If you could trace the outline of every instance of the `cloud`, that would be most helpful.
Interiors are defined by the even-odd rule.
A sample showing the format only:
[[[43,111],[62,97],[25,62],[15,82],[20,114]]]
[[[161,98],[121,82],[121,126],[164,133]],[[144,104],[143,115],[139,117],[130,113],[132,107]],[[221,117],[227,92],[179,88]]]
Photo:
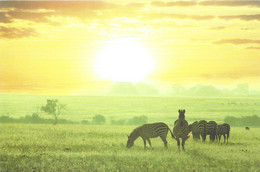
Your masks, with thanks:
[[[0,26],[0,38],[6,38],[10,39],[21,38],[33,36],[35,36],[39,34],[32,28],[24,28],[8,27]]]
[[[222,30],[226,28],[227,27],[221,26],[216,26],[218,27],[214,27],[208,28],[211,30]]]
[[[260,2],[258,1],[217,1],[213,0],[215,1],[202,1],[198,2],[194,1],[177,1],[173,2],[155,1],[154,1],[150,3],[154,6],[164,7],[181,6],[194,6],[198,5],[203,6],[232,6],[230,7],[243,6],[256,7],[260,7]]]
[[[250,46],[252,47],[248,47],[245,49],[249,49],[260,50],[260,47],[254,47]]]
[[[256,20],[260,21],[260,14],[255,14],[253,15],[234,15],[222,16],[218,16],[218,18],[227,20],[232,19],[237,19],[249,21],[250,20]]]
[[[12,8],[28,10],[29,9],[45,9],[64,10],[71,10],[69,9],[78,10],[85,10],[89,9],[93,10],[102,9],[115,8],[118,6],[114,4],[101,1],[0,1],[0,8]]]
[[[194,1],[182,1],[170,2],[158,1],[154,1],[150,3],[154,6],[166,7],[173,6],[193,6],[198,4]]]
[[[7,17],[5,13],[1,12],[0,13],[0,23],[11,23],[11,21],[9,17]]]
[[[214,18],[215,18],[215,16],[207,15],[189,15],[173,13],[155,13],[151,14],[147,14],[143,15],[143,19],[151,20],[152,19],[160,19],[164,18],[177,19],[184,19],[201,20],[210,20]]]
[[[10,21],[14,19],[19,19],[32,21],[37,22],[53,24],[49,18],[54,16],[71,17],[76,18],[83,21],[84,20],[92,18],[93,19],[111,19],[115,17],[119,17],[126,16],[132,16],[136,17],[135,9],[136,10],[144,7],[145,4],[141,3],[130,3],[123,5],[116,4],[99,1],[32,1],[0,1],[0,10],[2,9],[6,11],[5,14],[0,14],[1,19],[0,20],[4,17],[9,20]],[[108,12],[103,10],[113,10]]]
[[[250,43],[260,44],[260,40],[245,39],[224,39],[217,41],[216,41],[212,43],[219,44],[224,44],[228,43],[233,44],[252,44]]]
[[[206,6],[245,6],[260,7],[260,1],[217,1],[213,0],[215,1],[202,1],[198,3],[199,5]]]

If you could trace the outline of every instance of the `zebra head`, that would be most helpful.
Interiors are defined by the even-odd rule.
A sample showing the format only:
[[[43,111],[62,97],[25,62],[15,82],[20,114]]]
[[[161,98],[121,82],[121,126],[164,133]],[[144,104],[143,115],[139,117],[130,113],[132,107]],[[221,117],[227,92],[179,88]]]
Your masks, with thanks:
[[[129,148],[131,148],[134,144],[134,140],[129,136],[127,136],[128,138],[126,147]]]
[[[179,112],[179,119],[185,119],[185,114],[184,116],[185,112],[185,109],[181,110],[180,108],[178,112]]]

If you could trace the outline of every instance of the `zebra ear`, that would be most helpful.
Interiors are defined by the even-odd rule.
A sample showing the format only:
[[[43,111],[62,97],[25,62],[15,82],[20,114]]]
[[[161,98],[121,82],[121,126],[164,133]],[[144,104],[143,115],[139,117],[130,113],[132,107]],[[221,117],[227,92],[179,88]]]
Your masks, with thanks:
[[[183,111],[185,114],[185,109]]]
[[[178,112],[180,113],[181,110],[179,108]]]

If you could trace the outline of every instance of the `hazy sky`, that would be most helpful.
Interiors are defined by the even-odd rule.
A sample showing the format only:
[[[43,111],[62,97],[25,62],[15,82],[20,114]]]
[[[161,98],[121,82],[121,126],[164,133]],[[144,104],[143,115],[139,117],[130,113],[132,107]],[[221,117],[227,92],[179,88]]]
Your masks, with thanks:
[[[79,94],[99,94],[113,81],[133,81],[146,82],[154,84],[171,84],[190,85],[198,83],[225,86],[232,86],[239,83],[248,83],[253,87],[260,87],[260,1],[139,1],[115,1],[58,1],[54,2],[46,1],[30,2],[0,1],[0,93]],[[97,70],[97,59],[103,53],[101,60],[107,64],[100,64]],[[116,68],[115,59],[122,68],[121,76],[117,76],[120,68]],[[124,59],[120,61],[119,56],[124,56]],[[121,77],[128,75],[125,80]],[[136,56],[131,61],[131,56]],[[130,67],[125,67],[130,63]]]

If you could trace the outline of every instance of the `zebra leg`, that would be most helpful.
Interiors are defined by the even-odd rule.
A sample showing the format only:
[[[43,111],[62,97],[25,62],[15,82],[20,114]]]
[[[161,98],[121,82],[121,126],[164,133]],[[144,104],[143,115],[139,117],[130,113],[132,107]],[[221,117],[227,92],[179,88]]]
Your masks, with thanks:
[[[164,143],[165,148],[168,148],[167,145],[166,135],[165,137],[161,136],[160,137]]]
[[[229,134],[229,133],[227,133],[227,142],[228,144]]]
[[[202,135],[203,142],[205,142],[206,138],[206,135]]]
[[[143,138],[142,137],[144,144],[144,149],[146,149],[146,140]]]
[[[177,140],[178,149],[180,152],[180,141],[178,137]]]
[[[184,146],[185,144],[186,138],[182,138],[182,148],[184,152],[185,150]]]
[[[226,141],[226,135],[224,133],[224,144]]]
[[[151,144],[151,142],[149,138],[147,140],[151,148],[153,148]]]
[[[219,135],[219,142],[220,144],[221,136],[221,135]]]

